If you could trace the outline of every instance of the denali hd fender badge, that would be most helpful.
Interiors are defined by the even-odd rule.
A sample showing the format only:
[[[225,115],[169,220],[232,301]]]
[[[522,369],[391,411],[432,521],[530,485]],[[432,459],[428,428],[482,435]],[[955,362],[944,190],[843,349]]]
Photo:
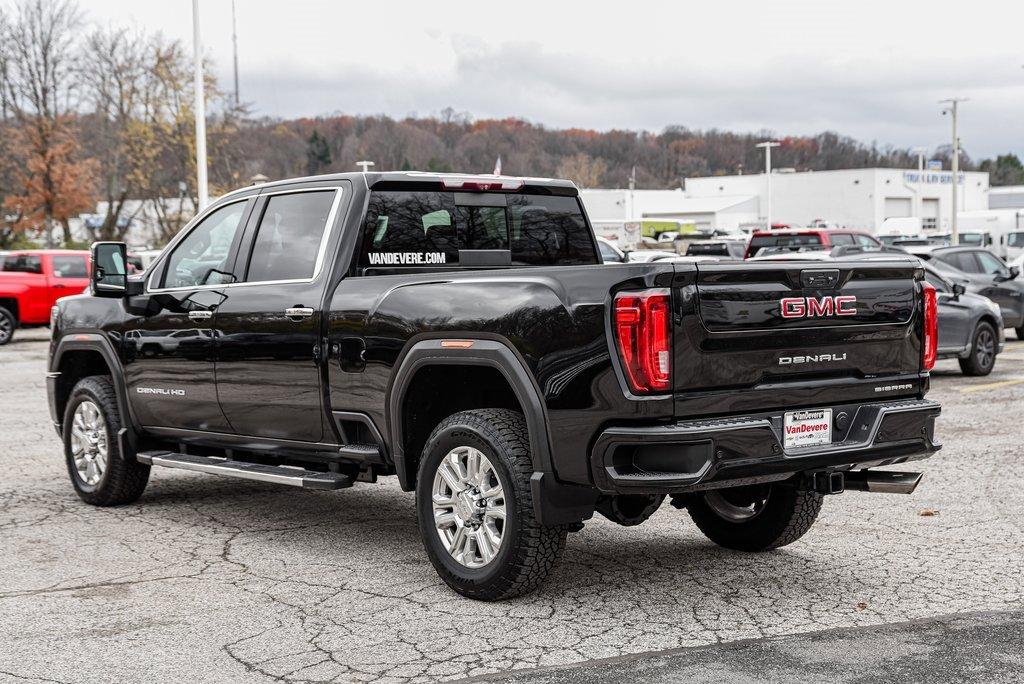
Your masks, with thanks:
[[[145,387],[140,386],[135,389],[138,394],[143,394],[169,396],[185,396],[187,392],[183,389],[170,388],[172,389],[163,388]]]
[[[847,354],[844,352],[840,354],[831,353],[802,355],[794,356],[783,356],[779,358],[779,365],[791,365],[808,363],[813,362],[838,362],[846,360]]]
[[[826,296],[821,298],[807,297],[795,297],[780,299],[782,318],[803,318],[833,316],[849,316],[856,315],[856,296],[844,295],[846,296]]]

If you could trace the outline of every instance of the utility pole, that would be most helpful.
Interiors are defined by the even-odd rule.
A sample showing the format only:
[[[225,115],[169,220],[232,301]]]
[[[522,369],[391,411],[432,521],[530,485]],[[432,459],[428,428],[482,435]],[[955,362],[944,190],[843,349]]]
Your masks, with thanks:
[[[951,235],[951,245],[958,245],[958,187],[959,165],[959,140],[957,132],[958,114],[958,104],[967,101],[969,98],[949,98],[938,103],[949,105],[947,109],[943,109],[943,114],[950,113],[952,121],[952,136],[953,142],[951,168],[952,174]]]
[[[628,190],[626,218],[628,220],[632,220],[634,211],[634,194],[636,183],[636,170],[635,165],[631,168],[631,173],[628,180]]]
[[[199,0],[192,0],[194,39],[194,80],[196,153],[198,205],[197,212],[202,211],[208,204],[206,137],[205,122],[205,104],[202,51],[199,16]]]
[[[239,109],[240,103],[238,69],[238,51],[236,23],[235,0],[232,0],[231,9],[232,7],[232,32],[233,52],[234,84],[234,104],[236,109]]]
[[[771,148],[780,146],[782,143],[775,141],[766,141],[756,145],[757,148],[763,148],[765,151],[765,168],[767,187],[766,229],[771,231],[772,225],[772,191],[771,168]]]
[[[367,173],[369,170],[369,168],[375,166],[375,163],[372,161],[363,160],[365,161],[357,161],[356,164],[357,166],[361,167],[363,173]]]

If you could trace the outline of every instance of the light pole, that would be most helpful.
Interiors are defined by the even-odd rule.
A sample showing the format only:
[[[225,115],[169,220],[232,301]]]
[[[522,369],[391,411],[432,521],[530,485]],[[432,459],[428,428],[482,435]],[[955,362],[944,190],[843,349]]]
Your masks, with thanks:
[[[367,173],[370,167],[376,166],[373,161],[369,161],[363,160],[365,161],[357,161],[356,164],[357,166],[361,167],[363,173]]]
[[[959,141],[957,133],[958,113],[958,103],[967,101],[969,98],[949,98],[938,103],[950,105],[943,110],[942,114],[950,113],[952,121],[952,136],[953,142],[951,168],[952,174],[951,235],[951,245],[958,245],[958,229],[957,225],[958,203],[959,148]]]
[[[772,193],[771,170],[771,148],[780,146],[782,143],[775,141],[766,141],[756,145],[756,147],[765,149],[765,168],[767,187],[766,229],[771,231],[772,225]]]
[[[198,0],[192,0],[194,39],[194,82],[196,149],[197,183],[198,201],[197,212],[203,210],[208,203],[207,170],[204,84]]]

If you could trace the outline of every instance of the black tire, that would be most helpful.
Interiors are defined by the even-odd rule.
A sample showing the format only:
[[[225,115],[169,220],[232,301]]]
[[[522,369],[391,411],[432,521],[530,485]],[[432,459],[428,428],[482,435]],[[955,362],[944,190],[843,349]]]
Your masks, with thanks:
[[[0,306],[0,346],[7,344],[13,339],[15,331],[17,327],[17,318],[6,308]]]
[[[988,323],[982,321],[976,328],[973,335],[968,357],[959,359],[959,364],[963,373],[969,376],[984,376],[990,374],[993,369],[995,363],[998,340],[995,329]]]
[[[750,486],[711,491],[693,496],[687,504],[688,510],[697,527],[712,541],[722,547],[745,552],[762,552],[788,545],[803,536],[815,522],[822,505],[822,496],[813,492],[800,491],[793,486],[774,484],[759,486]],[[753,502],[761,502],[759,508],[755,505],[751,517],[743,519],[727,518],[721,512],[723,499],[728,505],[743,506]]]
[[[445,583],[459,594],[477,600],[496,601],[526,594],[541,585],[551,571],[564,548],[567,531],[566,526],[543,526],[535,519],[530,479],[533,471],[527,426],[521,413],[503,409],[481,409],[457,413],[447,418],[436,427],[425,444],[419,468],[416,492],[419,526],[425,548],[432,564]],[[469,567],[457,561],[445,546],[434,523],[433,490],[434,477],[446,456],[454,449],[467,446],[479,450],[490,462],[503,491],[506,516],[501,526],[501,542],[492,559],[480,567]]]
[[[99,506],[114,506],[134,502],[141,496],[148,482],[150,466],[138,463],[134,458],[122,458],[117,439],[118,432],[123,426],[112,381],[109,376],[90,376],[79,381],[72,390],[65,411],[62,431],[66,463],[73,486],[79,497],[88,504]],[[106,447],[107,455],[105,467],[97,482],[88,484],[76,466],[72,446],[72,436],[75,413],[79,406],[88,401],[98,408],[106,431]]]
[[[1024,340],[1024,326],[1020,327],[1015,328],[1015,332],[1018,340]]]

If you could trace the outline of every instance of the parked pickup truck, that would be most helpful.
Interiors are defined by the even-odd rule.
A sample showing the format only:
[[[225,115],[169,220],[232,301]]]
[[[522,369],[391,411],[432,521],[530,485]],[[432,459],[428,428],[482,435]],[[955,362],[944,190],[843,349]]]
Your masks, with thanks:
[[[89,263],[89,253],[85,251],[55,250],[10,251],[4,255],[0,264],[0,346],[10,342],[17,327],[49,325],[51,309],[58,298],[83,292],[89,285],[88,271]]]
[[[576,188],[570,181],[411,173],[336,174],[244,188],[220,198],[187,226],[142,276],[126,274],[124,244],[96,243],[90,294],[61,299],[55,311],[48,380],[49,402],[74,489],[90,505],[122,505],[142,496],[152,466],[177,468],[327,491],[394,475],[403,490],[413,491],[425,551],[442,579],[464,596],[491,601],[526,593],[544,581],[567,537],[596,512],[624,526],[642,523],[669,497],[715,544],[746,551],[766,551],[795,541],[811,527],[826,496],[848,489],[910,493],[921,474],[874,470],[929,456],[939,448],[932,433],[940,405],[925,398],[936,353],[936,298],[912,257],[824,264],[685,261],[603,265]]]

